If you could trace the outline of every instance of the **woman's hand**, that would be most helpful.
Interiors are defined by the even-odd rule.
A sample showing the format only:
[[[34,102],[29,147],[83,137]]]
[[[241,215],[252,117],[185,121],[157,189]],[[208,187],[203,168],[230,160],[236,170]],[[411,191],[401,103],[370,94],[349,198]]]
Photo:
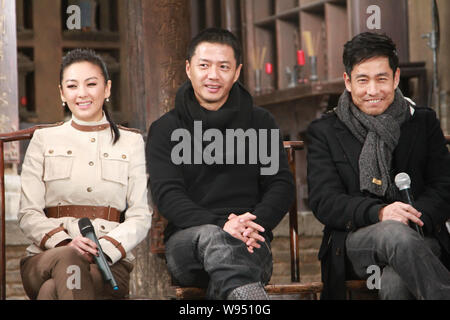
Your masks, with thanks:
[[[79,253],[91,263],[95,262],[94,261],[93,256],[97,256],[99,255],[96,243],[93,241],[85,237],[81,236],[78,236],[73,239],[72,240],[67,246],[75,248]]]

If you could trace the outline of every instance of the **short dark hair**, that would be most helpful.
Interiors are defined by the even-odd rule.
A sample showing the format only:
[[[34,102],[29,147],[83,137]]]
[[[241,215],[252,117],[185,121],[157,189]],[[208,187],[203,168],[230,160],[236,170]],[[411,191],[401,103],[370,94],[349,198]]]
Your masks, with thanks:
[[[365,32],[357,35],[351,40],[344,44],[343,61],[347,75],[350,77],[354,66],[362,62],[371,58],[380,56],[388,58],[390,67],[395,75],[399,62],[395,44],[390,37],[385,34],[379,34],[371,32]]]
[[[70,51],[63,57],[60,69],[60,84],[62,85],[64,70],[71,65],[75,63],[84,62],[89,62],[99,67],[104,78],[106,84],[110,78],[106,64],[101,56],[98,55],[94,50],[90,49],[84,49],[78,48]],[[120,133],[118,127],[114,122],[105,104],[103,106],[103,110],[107,119],[110,124],[110,127],[113,138],[113,145],[118,141],[120,137]]]
[[[203,42],[214,43],[222,44],[230,46],[233,50],[237,65],[241,64],[241,46],[239,41],[235,35],[229,31],[225,29],[217,28],[208,28],[199,32],[191,41],[188,46],[186,59],[190,62],[193,56],[198,45]]]

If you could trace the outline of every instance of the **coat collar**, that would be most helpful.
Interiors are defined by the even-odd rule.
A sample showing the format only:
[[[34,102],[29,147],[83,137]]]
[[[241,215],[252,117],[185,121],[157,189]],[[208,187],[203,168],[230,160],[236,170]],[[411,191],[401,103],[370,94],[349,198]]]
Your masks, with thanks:
[[[103,114],[103,116],[101,120],[96,122],[88,122],[77,119],[74,115],[72,115],[71,126],[78,130],[87,132],[100,131],[104,130],[110,127],[110,125],[107,119],[105,114]]]

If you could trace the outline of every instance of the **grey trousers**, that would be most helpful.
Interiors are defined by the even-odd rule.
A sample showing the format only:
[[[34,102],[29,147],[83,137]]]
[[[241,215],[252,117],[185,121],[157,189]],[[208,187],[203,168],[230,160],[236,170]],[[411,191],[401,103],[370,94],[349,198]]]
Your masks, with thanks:
[[[438,257],[440,256],[440,247],[438,241],[433,238],[422,239],[416,231],[404,224],[393,220],[388,220],[350,232],[346,241],[346,254],[357,276],[364,279],[368,277],[367,268],[371,266],[379,266],[382,270],[379,294],[381,299],[450,299],[450,273],[441,262]]]
[[[82,300],[105,299],[120,299],[128,295],[130,274],[134,265],[129,262],[121,260],[110,267],[115,279],[118,284],[119,290],[114,291],[110,285],[104,282],[101,273],[96,264],[90,264],[75,248],[63,246],[47,250],[39,254],[32,256],[28,256],[22,259],[20,267],[22,280],[25,291],[30,299],[45,300]],[[77,271],[79,271],[79,282],[73,280]]]
[[[269,282],[272,272],[272,255],[268,240],[258,249],[254,249],[254,253],[249,253],[245,244],[240,240],[235,238],[216,225],[203,225],[181,230],[172,235],[166,243],[166,257],[168,269],[177,284],[183,286],[194,286],[207,288],[207,299],[225,299],[232,290],[238,287],[257,282],[264,284]]]

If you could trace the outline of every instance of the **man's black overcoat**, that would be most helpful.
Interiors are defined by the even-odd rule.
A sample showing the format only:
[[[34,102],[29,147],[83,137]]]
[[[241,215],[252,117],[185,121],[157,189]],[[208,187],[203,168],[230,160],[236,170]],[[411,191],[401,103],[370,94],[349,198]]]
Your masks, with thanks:
[[[389,203],[386,200],[360,191],[358,160],[362,145],[338,118],[334,111],[330,111],[321,118],[312,122],[307,130],[307,173],[309,192],[309,204],[316,217],[325,225],[323,239],[319,253],[322,269],[322,280],[325,284],[321,299],[345,299],[345,288],[344,281],[349,271],[346,267],[345,238],[350,231],[378,222],[378,213],[381,208]],[[401,127],[401,135],[393,156],[392,167],[392,180],[398,172],[406,172],[411,178],[411,189],[414,199],[414,207],[423,214],[421,218],[424,223],[424,231],[426,235],[432,235],[439,239],[444,254],[442,258],[448,267],[448,254],[450,250],[450,238],[444,223],[450,216],[450,157],[440,125],[433,110],[428,108],[411,108],[413,115]]]

